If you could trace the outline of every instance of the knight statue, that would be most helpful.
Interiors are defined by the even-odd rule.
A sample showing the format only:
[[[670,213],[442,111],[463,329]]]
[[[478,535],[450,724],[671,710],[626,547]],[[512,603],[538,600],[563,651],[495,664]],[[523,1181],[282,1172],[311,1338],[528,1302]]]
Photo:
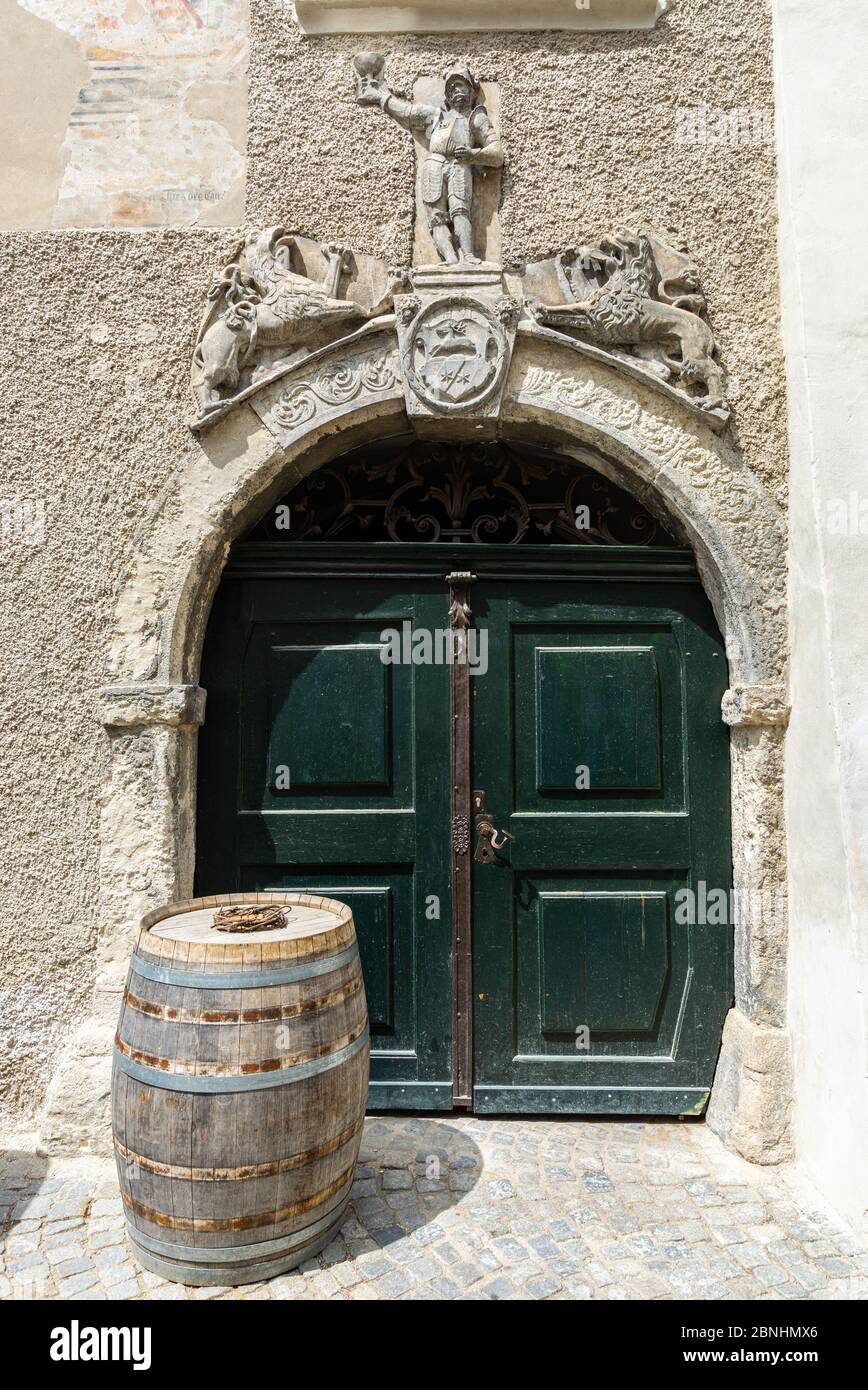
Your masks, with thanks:
[[[440,260],[445,263],[479,262],[473,246],[474,169],[499,169],[504,163],[504,150],[480,96],[478,83],[466,65],[451,66],[445,74],[444,99],[437,103],[413,102],[395,95],[381,79],[382,64],[365,66],[363,60],[370,55],[360,55],[356,62],[357,84],[356,100],[363,105],[375,105],[416,137],[426,150],[418,165],[417,196]]]

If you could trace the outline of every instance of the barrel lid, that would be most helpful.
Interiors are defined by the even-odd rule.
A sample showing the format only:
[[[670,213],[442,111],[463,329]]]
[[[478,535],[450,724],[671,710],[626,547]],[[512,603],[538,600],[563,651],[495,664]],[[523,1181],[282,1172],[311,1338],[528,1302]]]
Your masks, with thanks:
[[[350,908],[335,900],[311,895],[254,893],[247,897],[242,894],[223,895],[176,904],[148,915],[142,923],[149,935],[163,939],[210,945],[255,945],[308,938],[330,930],[351,919]],[[220,907],[262,906],[264,904],[284,907],[286,922],[282,927],[248,933],[234,933],[217,930],[214,926],[215,914]]]

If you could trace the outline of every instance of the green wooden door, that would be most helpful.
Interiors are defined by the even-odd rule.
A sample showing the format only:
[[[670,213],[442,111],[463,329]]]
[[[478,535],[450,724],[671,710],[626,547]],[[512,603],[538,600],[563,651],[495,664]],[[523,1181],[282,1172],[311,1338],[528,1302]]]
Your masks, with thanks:
[[[478,1112],[699,1113],[707,1099],[731,993],[729,922],[690,923],[689,889],[698,894],[694,917],[701,916],[702,887],[728,894],[731,883],[727,736],[719,711],[726,680],[722,645],[700,585],[669,582],[652,574],[645,583],[585,578],[568,583],[482,581],[474,585],[474,618],[489,631],[490,672],[473,682],[475,787],[485,789],[490,819],[513,836],[496,863],[474,865],[475,1108]]]
[[[451,1106],[451,923],[449,909],[449,674],[443,667],[383,664],[381,634],[386,629],[442,627],[448,606],[442,584],[365,578],[280,578],[254,551],[252,572],[231,565],[216,598],[206,641],[201,680],[207,692],[207,720],[200,734],[197,892],[300,888],[336,897],[352,906],[360,943],[372,1031],[372,1103],[378,1108],[446,1108]]]
[[[200,739],[197,892],[276,888],[317,889],[351,903],[357,923],[372,1022],[372,1109],[451,1108],[457,1027],[472,1026],[473,1106],[478,1112],[681,1113],[701,1110],[711,1084],[725,1014],[731,999],[731,926],[712,912],[708,921],[684,922],[683,889],[695,890],[698,904],[730,885],[728,742],[719,707],[726,680],[721,640],[689,555],[682,551],[448,546],[373,544],[335,546],[237,545],[214,605],[202,664],[209,705]],[[384,630],[442,631],[448,623],[447,571],[467,569],[470,555],[476,577],[469,592],[473,624],[487,636],[487,670],[470,677],[470,786],[485,790],[490,819],[513,837],[494,863],[474,863],[472,888],[473,1022],[454,1021],[451,862],[455,806],[449,762],[454,721],[448,665],[423,661],[386,665],[381,658]]]

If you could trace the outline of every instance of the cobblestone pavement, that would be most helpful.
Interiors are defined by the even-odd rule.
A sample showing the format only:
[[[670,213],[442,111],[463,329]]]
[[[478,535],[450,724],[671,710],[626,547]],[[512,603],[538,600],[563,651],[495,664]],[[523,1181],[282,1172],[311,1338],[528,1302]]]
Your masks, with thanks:
[[[490,1120],[451,1117],[370,1118],[366,1123],[353,1200],[338,1239],[299,1270],[264,1283],[236,1289],[193,1289],[175,1285],[140,1270],[126,1243],[113,1163],[93,1157],[47,1159],[11,1146],[0,1159],[0,1211],[4,1235],[0,1280],[1,1298],[132,1299],[252,1298],[257,1299],[852,1299],[868,1297],[868,1258],[864,1244],[826,1209],[819,1210],[789,1170],[756,1168],[728,1153],[702,1123],[518,1119]]]

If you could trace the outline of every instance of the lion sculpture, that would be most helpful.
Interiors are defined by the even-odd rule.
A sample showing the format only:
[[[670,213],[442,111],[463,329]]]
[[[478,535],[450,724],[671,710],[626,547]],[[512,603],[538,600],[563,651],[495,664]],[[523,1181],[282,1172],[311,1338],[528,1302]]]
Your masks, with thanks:
[[[706,309],[696,270],[683,255],[652,241],[649,234],[622,229],[613,237],[602,238],[598,245],[580,247],[557,258],[557,274],[567,302],[555,305],[535,304],[532,309],[538,322],[555,327],[575,329],[597,345],[631,349],[637,356],[652,357],[656,346],[666,373],[684,384],[704,387],[705,394],[695,400],[705,410],[725,409],[725,375],[715,358],[716,344],[711,328],[699,315]],[[671,266],[662,272],[654,249],[669,257]]]

